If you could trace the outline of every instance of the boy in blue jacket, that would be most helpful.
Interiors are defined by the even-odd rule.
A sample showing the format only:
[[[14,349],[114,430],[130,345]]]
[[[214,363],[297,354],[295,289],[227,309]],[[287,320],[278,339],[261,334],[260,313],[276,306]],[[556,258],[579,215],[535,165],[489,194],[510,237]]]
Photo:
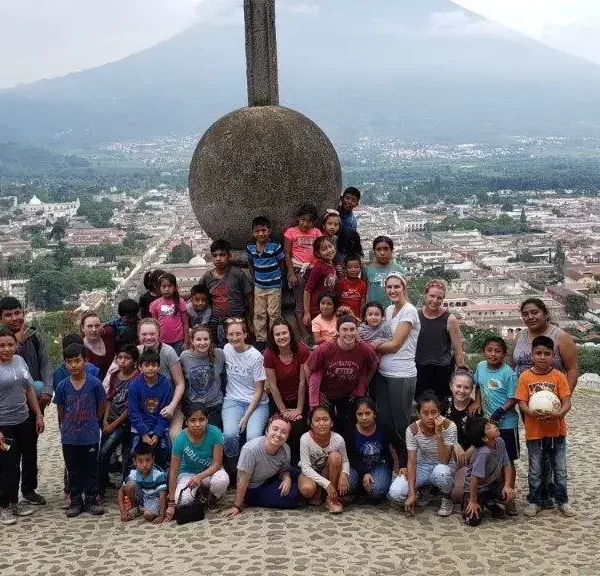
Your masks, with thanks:
[[[170,460],[171,446],[168,432],[169,420],[161,415],[161,411],[171,403],[173,394],[171,384],[164,375],[159,374],[160,364],[160,357],[158,353],[152,350],[146,350],[139,356],[138,367],[141,374],[132,381],[129,386],[128,398],[129,418],[131,423],[132,439],[132,451],[141,441],[154,448],[155,463],[164,470],[168,470]]]

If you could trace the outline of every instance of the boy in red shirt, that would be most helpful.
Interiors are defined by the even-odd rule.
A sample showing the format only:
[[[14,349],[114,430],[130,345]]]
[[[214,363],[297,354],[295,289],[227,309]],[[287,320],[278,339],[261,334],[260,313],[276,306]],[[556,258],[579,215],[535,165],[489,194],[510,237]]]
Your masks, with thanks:
[[[361,312],[366,300],[367,290],[367,283],[360,277],[361,273],[361,260],[359,256],[349,255],[345,257],[344,266],[344,278],[339,279],[336,284],[335,290],[339,300],[339,306],[346,306],[350,308],[356,319],[361,320]]]

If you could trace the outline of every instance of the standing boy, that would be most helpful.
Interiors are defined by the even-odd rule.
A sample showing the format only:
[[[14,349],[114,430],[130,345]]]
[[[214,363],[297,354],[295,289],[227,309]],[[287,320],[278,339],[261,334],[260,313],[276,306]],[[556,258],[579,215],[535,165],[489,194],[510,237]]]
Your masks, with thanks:
[[[161,415],[161,411],[170,404],[173,396],[172,386],[168,379],[160,373],[160,354],[153,350],[146,350],[139,356],[139,370],[141,374],[130,383],[128,394],[128,407],[131,426],[133,452],[140,442],[144,442],[153,448],[158,465],[164,469],[168,469],[171,449],[168,431],[169,425],[169,420]]]
[[[515,397],[517,385],[517,377],[514,371],[504,361],[507,350],[506,342],[499,336],[491,336],[485,341],[483,350],[485,359],[478,364],[474,377],[477,386],[476,391],[476,398],[482,406],[484,416],[497,424],[500,435],[504,442],[513,470],[513,490],[516,470],[513,463],[520,458],[520,451],[518,425],[518,415],[516,409],[517,400]],[[514,499],[506,505],[506,514],[513,515],[518,514]]]
[[[84,510],[93,515],[104,515],[104,510],[97,505],[98,489],[98,451],[100,436],[100,422],[105,409],[106,394],[100,380],[88,374],[85,369],[87,360],[85,347],[79,344],[71,344],[63,350],[63,357],[70,376],[59,384],[55,393],[54,402],[57,406],[63,453],[69,481],[70,503],[66,513],[68,517],[79,516]]]
[[[268,329],[272,322],[281,316],[282,269],[285,265],[285,256],[282,246],[271,239],[271,223],[266,217],[255,217],[252,223],[252,234],[255,241],[248,244],[246,250],[249,265],[254,281],[254,330],[258,348],[261,352],[266,346]]]
[[[516,395],[521,412],[525,415],[525,432],[529,464],[528,480],[529,486],[528,505],[523,514],[534,517],[540,509],[543,485],[551,480],[544,476],[543,458],[544,454],[549,454],[552,470],[554,475],[555,497],[559,510],[566,516],[575,516],[576,512],[568,502],[566,452],[567,445],[566,441],[567,429],[564,417],[571,408],[570,389],[566,376],[553,367],[554,344],[551,338],[544,336],[538,336],[532,340],[533,367],[521,373],[518,383]],[[530,409],[529,402],[532,395],[545,389],[553,393],[560,399],[561,407],[557,412],[543,412]]]
[[[466,434],[469,442],[475,448],[469,464],[464,488],[465,492],[463,500],[463,518],[466,524],[473,526],[479,525],[482,520],[483,506],[487,507],[495,518],[504,518],[506,507],[515,499],[514,481],[514,469],[509,458],[504,442],[496,425],[485,418],[476,417],[468,424]]]
[[[202,282],[208,288],[212,301],[212,316],[210,325],[219,347],[223,347],[226,342],[223,323],[226,319],[232,317],[246,318],[248,327],[253,325],[254,294],[252,280],[239,268],[231,264],[231,245],[227,240],[222,239],[212,242],[210,249],[214,268],[203,275]]]
[[[348,229],[356,231],[357,229],[357,219],[353,212],[353,211],[359,204],[361,195],[360,191],[354,187],[347,187],[341,196],[338,209],[341,221],[341,229]]]
[[[367,283],[360,277],[361,273],[361,261],[360,256],[349,255],[345,257],[344,266],[344,278],[339,279],[336,284],[335,290],[339,300],[339,306],[345,306],[349,307],[356,319],[360,321],[362,310],[365,304],[367,292]]]

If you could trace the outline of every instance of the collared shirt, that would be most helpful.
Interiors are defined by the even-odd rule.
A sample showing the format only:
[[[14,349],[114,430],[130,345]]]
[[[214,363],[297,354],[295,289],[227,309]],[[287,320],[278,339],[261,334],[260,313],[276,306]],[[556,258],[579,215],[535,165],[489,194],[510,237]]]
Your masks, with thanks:
[[[282,247],[279,243],[268,241],[260,253],[256,244],[251,243],[247,245],[246,251],[249,264],[253,272],[255,286],[262,289],[281,288],[282,284],[281,267],[281,263],[285,257]]]

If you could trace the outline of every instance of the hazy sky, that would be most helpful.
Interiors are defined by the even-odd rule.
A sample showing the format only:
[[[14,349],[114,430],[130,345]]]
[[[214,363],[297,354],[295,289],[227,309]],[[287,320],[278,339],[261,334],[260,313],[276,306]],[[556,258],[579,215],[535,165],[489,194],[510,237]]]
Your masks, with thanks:
[[[3,57],[0,69],[0,88],[47,77],[51,77],[117,60],[172,36],[201,18],[208,19],[214,17],[215,5],[221,10],[229,8],[242,0],[0,0],[0,53]],[[455,0],[455,3],[470,9],[509,27],[561,49],[600,63],[600,0]],[[307,0],[307,7],[328,0]]]

